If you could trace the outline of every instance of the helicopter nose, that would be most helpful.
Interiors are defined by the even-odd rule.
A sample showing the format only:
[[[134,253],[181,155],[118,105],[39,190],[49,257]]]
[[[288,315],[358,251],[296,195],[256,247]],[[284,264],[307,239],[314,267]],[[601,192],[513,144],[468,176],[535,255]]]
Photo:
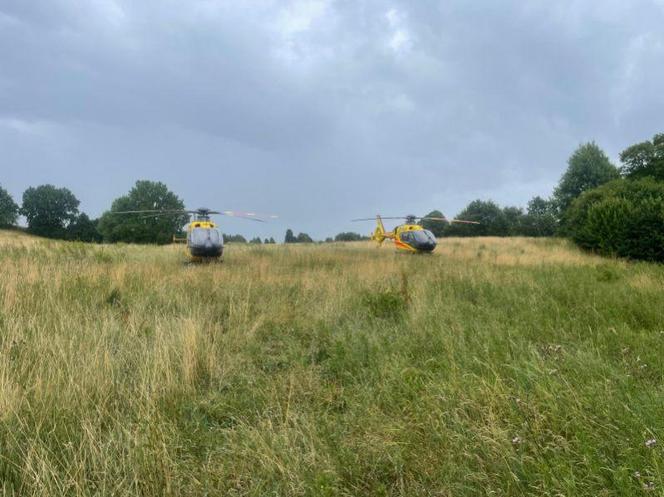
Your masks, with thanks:
[[[432,240],[433,241],[430,241],[424,242],[420,244],[419,249],[425,251],[433,251],[436,246],[436,242]]]

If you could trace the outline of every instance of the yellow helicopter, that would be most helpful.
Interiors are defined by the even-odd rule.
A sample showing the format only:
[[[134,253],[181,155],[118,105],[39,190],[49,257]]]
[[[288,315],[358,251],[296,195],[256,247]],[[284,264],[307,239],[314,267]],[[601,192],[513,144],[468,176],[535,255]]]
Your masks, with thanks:
[[[428,220],[452,223],[479,224],[480,222],[454,219],[448,219],[444,217],[419,217],[412,215],[392,217],[382,217],[378,214],[375,219],[377,225],[370,239],[377,242],[379,246],[387,239],[393,240],[397,251],[413,253],[429,253],[433,251],[437,244],[436,238],[431,231],[424,228],[420,223],[422,220]],[[404,219],[405,223],[397,226],[391,231],[386,231],[383,224],[384,219]],[[353,219],[352,222],[363,221],[373,221],[374,218]]]
[[[266,222],[254,213],[250,212],[224,211],[217,211],[202,207],[195,210],[151,210],[117,211],[112,214],[146,214],[141,218],[151,218],[162,216],[191,215],[192,219],[183,228],[187,236],[181,239],[176,236],[173,237],[173,241],[186,243],[188,254],[191,260],[195,262],[222,260],[224,247],[223,235],[217,224],[209,217],[213,215],[222,215],[247,219],[259,222]],[[271,215],[267,217],[274,219],[278,216]]]

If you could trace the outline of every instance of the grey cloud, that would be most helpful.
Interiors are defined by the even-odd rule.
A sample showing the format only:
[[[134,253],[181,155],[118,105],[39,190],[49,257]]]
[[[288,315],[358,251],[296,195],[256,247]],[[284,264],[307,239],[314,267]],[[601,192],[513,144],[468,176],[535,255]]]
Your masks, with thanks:
[[[0,145],[4,151],[0,179],[16,196],[30,184],[47,181],[70,186],[94,216],[139,178],[163,179],[189,203],[277,211],[285,218],[264,232],[278,236],[286,226],[320,236],[354,228],[346,219],[378,212],[397,213],[438,208],[452,214],[477,195],[523,206],[531,195],[547,195],[565,167],[566,158],[579,142],[595,138],[614,158],[623,147],[660,131],[664,106],[664,66],[657,63],[664,54],[664,8],[659,1],[522,3],[518,2],[295,1],[291,2],[143,1],[96,0],[91,2],[6,0],[0,4]],[[231,224],[229,229],[251,233],[255,227]]]

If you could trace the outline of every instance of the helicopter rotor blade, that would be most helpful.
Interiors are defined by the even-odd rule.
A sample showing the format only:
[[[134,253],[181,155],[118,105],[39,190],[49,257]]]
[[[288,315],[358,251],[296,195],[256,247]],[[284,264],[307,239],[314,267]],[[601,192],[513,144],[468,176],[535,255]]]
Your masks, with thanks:
[[[162,214],[167,214],[188,213],[192,211],[180,210],[182,209],[174,210],[165,210],[157,209],[155,210],[140,210],[118,211],[110,211],[109,214],[145,214],[149,213]]]
[[[254,212],[239,211],[227,210],[222,211],[214,211],[210,213],[214,213],[231,217],[235,217],[263,222],[266,222],[265,218],[272,219],[278,219],[278,216],[273,214],[261,214]]]
[[[455,223],[472,224],[478,225],[482,223],[475,221],[462,220],[454,219],[453,219],[448,221],[451,223]]]
[[[138,217],[137,219],[153,219],[158,217],[167,216],[172,216],[180,214],[189,214],[185,212],[180,212],[156,213]]]
[[[421,220],[429,220],[438,221],[449,222],[451,221],[447,218],[443,217],[433,217],[425,216],[427,217],[418,218]]]
[[[425,217],[409,216],[392,216],[388,217],[382,216],[378,216],[370,218],[364,218],[354,219],[350,222],[365,221],[374,221],[379,218],[382,220],[394,220],[414,218],[420,221],[425,220],[439,221],[451,223],[476,224],[481,224],[480,222],[474,221],[463,220],[455,219],[449,219],[445,217],[423,216]]]
[[[408,217],[406,216],[387,217],[383,216],[374,216],[376,217],[366,218],[352,219],[351,222],[366,221],[376,221],[377,218],[380,218],[382,220],[388,220],[405,219]]]
[[[261,218],[257,217],[255,213],[240,212],[234,211],[221,211],[216,213],[224,216],[241,218],[255,221],[260,222],[265,222],[265,220]]]
[[[215,211],[205,212],[206,215],[226,215],[226,216],[242,218],[256,221],[261,222],[266,222],[262,219],[258,218],[254,216],[249,216],[238,213],[230,213]],[[139,217],[138,219],[143,219],[154,218],[162,216],[170,216],[178,214],[178,212],[162,212],[147,215]],[[182,213],[191,214],[201,214],[197,211],[182,211]]]
[[[139,219],[151,218],[158,216],[183,214],[192,215],[203,215],[207,216],[212,215],[223,215],[231,217],[235,217],[253,220],[259,222],[266,222],[262,217],[266,217],[270,219],[277,219],[278,216],[270,214],[271,215],[260,216],[254,212],[232,211],[233,210],[220,211],[203,209],[189,210],[185,210],[179,209],[175,210],[151,209],[144,210],[111,211],[110,214],[119,214],[123,215],[138,214],[147,214]]]

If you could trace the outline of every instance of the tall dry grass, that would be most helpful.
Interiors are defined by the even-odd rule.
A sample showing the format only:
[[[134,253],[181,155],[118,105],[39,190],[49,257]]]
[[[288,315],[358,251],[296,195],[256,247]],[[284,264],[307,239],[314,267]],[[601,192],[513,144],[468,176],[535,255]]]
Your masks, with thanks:
[[[660,266],[602,259],[579,252],[564,241],[523,239],[445,239],[431,257],[402,255],[363,243],[293,246],[228,245],[224,264],[187,265],[180,247],[98,246],[42,240],[0,231],[0,486],[5,495],[640,495],[644,491],[662,492],[662,446],[645,442],[662,437],[662,357],[664,338],[664,271]]]

